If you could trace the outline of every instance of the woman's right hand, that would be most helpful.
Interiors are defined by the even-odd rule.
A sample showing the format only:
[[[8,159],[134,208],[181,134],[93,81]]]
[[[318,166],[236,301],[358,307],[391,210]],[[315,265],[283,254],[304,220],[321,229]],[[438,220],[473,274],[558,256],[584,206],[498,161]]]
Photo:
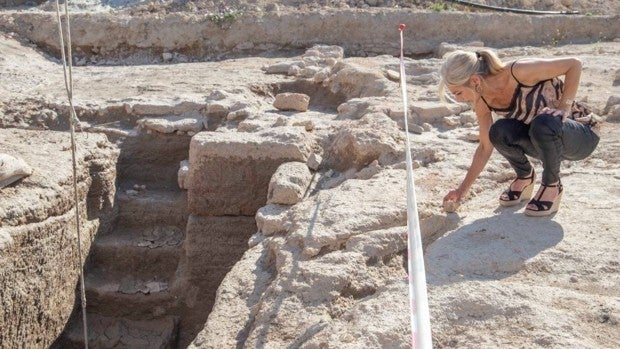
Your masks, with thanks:
[[[444,197],[443,202],[443,206],[445,211],[448,212],[455,212],[456,210],[460,205],[463,196],[460,190],[456,189],[451,191]]]
[[[444,203],[449,201],[456,202],[460,202],[462,198],[462,193],[457,189],[453,190],[452,190],[444,197],[443,201]]]

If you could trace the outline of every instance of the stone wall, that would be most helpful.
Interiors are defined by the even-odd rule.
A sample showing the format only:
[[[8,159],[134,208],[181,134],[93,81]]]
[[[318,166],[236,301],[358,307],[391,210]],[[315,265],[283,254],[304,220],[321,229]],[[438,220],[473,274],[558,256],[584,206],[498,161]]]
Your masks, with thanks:
[[[248,240],[257,230],[255,218],[256,211],[267,202],[267,194],[270,179],[280,164],[290,161],[306,161],[311,148],[308,133],[301,127],[280,127],[273,130],[255,133],[235,132],[201,132],[194,136],[190,145],[189,171],[185,184],[188,189],[188,203],[190,214],[185,234],[184,248],[185,254],[181,259],[178,271],[177,287],[185,292],[184,308],[182,312],[179,347],[186,347],[203,328],[213,306],[218,288],[223,279],[248,248]]]
[[[402,9],[381,9],[364,11],[342,10],[284,13],[245,14],[222,25],[211,20],[205,15],[172,13],[165,15],[157,14],[134,17],[101,13],[77,13],[72,16],[72,40],[75,47],[73,54],[78,60],[126,59],[125,63],[134,60],[138,63],[150,62],[154,59],[163,60],[162,53],[179,54],[188,59],[200,60],[225,53],[248,54],[277,49],[307,48],[317,44],[338,45],[344,47],[346,55],[386,54],[397,55],[399,48],[397,25],[401,23],[407,24],[405,55],[434,53],[441,42],[464,43],[480,40],[489,47],[508,47],[518,45],[552,45],[612,40],[620,36],[620,28],[608,24],[618,22],[618,15],[604,16],[533,16],[504,13],[427,12]],[[53,54],[59,54],[55,13],[7,13],[0,14],[0,30],[17,33]]]

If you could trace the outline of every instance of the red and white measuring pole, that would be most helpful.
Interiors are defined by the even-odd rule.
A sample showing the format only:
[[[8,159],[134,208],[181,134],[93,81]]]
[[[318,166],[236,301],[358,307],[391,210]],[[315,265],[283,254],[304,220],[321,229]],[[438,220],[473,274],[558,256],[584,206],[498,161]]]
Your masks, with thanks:
[[[404,64],[403,41],[403,34],[405,27],[404,23],[399,25],[400,39],[400,82],[403,104],[406,144],[407,186],[407,216],[408,238],[408,274],[411,322],[412,348],[417,349],[432,349],[432,342],[429,309],[427,295],[426,279],[417,205],[412,167],[412,160],[409,137],[408,124],[408,111],[405,68]]]

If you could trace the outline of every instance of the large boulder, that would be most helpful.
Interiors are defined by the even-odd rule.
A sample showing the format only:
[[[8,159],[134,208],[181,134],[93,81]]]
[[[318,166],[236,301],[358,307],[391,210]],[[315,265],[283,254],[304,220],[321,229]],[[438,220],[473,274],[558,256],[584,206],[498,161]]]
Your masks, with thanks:
[[[398,128],[397,123],[393,121],[386,115],[382,113],[368,113],[359,120],[351,121],[338,128],[326,152],[326,159],[331,167],[340,170],[346,170],[350,168],[360,169],[377,160],[381,163],[389,163],[400,159],[405,150],[404,143],[404,138]]]

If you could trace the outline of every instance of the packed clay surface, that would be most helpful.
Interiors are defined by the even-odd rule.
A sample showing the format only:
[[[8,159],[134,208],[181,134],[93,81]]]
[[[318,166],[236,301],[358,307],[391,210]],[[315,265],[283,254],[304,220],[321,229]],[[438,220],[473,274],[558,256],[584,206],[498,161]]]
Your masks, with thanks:
[[[201,56],[204,50],[162,51],[161,47],[189,47],[183,38],[156,37],[157,50],[131,45],[94,53],[99,33],[73,33],[80,45],[73,70],[74,101],[78,116],[78,196],[86,231],[82,250],[93,254],[87,267],[93,347],[146,348],[411,348],[407,263],[407,222],[404,118],[407,114],[428,288],[434,348],[615,348],[619,342],[620,276],[618,231],[620,220],[620,28],[614,28],[619,12],[617,1],[486,1],[479,3],[550,11],[579,10],[586,20],[609,31],[611,36],[572,44],[569,29],[560,37],[516,35],[504,39],[537,44],[493,45],[475,38],[447,43],[424,41],[424,47],[412,45],[405,64],[409,109],[404,113],[399,79],[398,42],[377,42],[372,46],[311,42],[290,46],[266,46]],[[1,11],[0,36],[0,153],[23,158],[32,174],[0,189],[0,328],[0,347],[81,347],[75,267],[71,151],[68,128],[68,106],[63,74],[51,30],[39,32],[32,24],[50,16],[51,2],[32,7],[14,7]],[[467,104],[442,104],[436,91],[441,54],[460,48],[492,47],[505,62],[530,57],[579,57],[584,65],[577,99],[590,105],[601,122],[599,147],[587,160],[563,163],[561,175],[565,190],[560,211],[549,218],[525,218],[522,206],[501,208],[497,198],[515,176],[504,159],[496,152],[461,206],[443,210],[442,197],[462,180],[478,141],[477,119]],[[318,18],[332,11],[353,11],[379,20],[399,9],[433,13],[429,20],[460,17],[496,25],[499,33],[501,20],[570,29],[576,18],[507,16],[487,22],[494,14],[448,2],[414,1],[296,1],[238,0],[108,4],[84,1],[72,5],[78,16],[77,28],[86,30],[88,23],[117,28],[125,19],[149,33],[161,33],[142,22],[179,21],[190,27],[200,15],[217,14],[218,25],[233,20],[233,27],[209,27],[224,48],[253,40],[234,26],[236,15],[270,19],[307,11]],[[131,257],[141,249],[155,252],[141,264]],[[405,41],[416,34],[405,30]]]

